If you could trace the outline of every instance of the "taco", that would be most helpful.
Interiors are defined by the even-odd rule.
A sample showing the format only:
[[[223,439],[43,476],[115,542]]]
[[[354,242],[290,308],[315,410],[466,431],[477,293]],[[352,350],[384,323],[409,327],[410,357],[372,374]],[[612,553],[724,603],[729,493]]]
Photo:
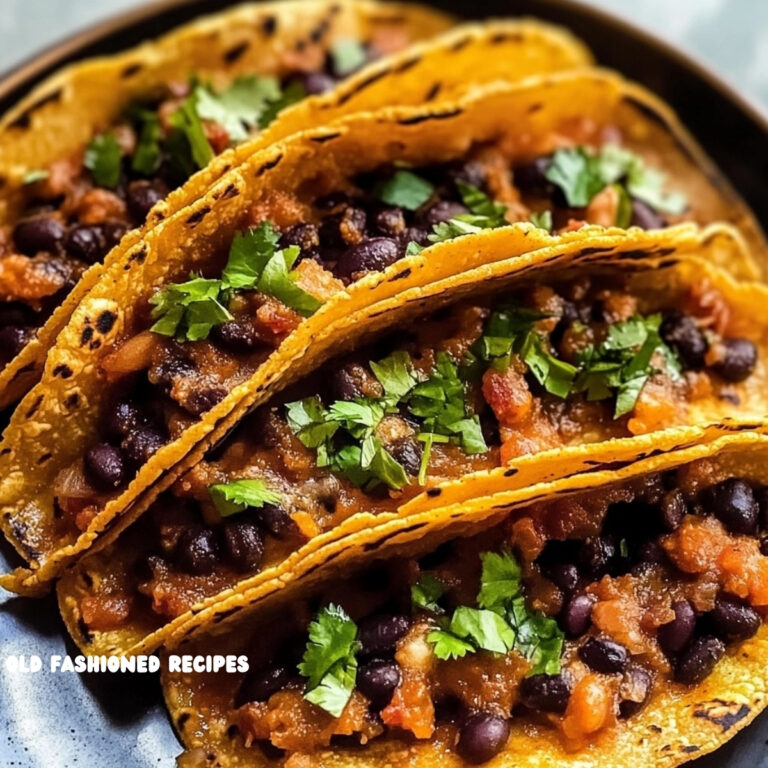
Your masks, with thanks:
[[[21,576],[29,586],[53,576],[62,564],[89,545],[105,526],[123,524],[121,513],[139,514],[136,499],[207,437],[215,438],[291,371],[325,353],[316,336],[335,344],[329,326],[374,303],[414,287],[451,277],[476,266],[584,237],[583,223],[660,226],[671,220],[728,218],[735,210],[710,179],[680,148],[682,137],[663,106],[645,92],[608,72],[558,74],[513,85],[497,83],[454,103],[422,109],[402,108],[348,118],[332,127],[297,134],[256,153],[211,188],[206,196],[153,229],[107,272],[83,300],[47,358],[45,376],[18,407],[0,445],[0,499],[3,530],[36,573]],[[722,262],[741,275],[755,274],[744,251],[731,246]],[[537,226],[515,224],[504,240],[486,240],[484,232],[532,217]],[[148,408],[137,422],[121,421],[125,403],[140,401]],[[561,237],[548,240],[549,219]],[[662,170],[675,180],[668,189]]]
[[[199,22],[153,44],[114,58],[78,65],[41,87],[0,124],[0,144],[5,145],[0,174],[9,178],[0,206],[8,246],[7,277],[3,282],[7,315],[0,339],[7,368],[0,374],[0,408],[16,400],[40,377],[45,353],[79,301],[102,275],[101,260],[129,227],[139,228],[123,239],[107,261],[115,261],[140,238],[141,233],[200,197],[225,171],[271,141],[354,112],[394,104],[420,104],[431,97],[454,98],[478,82],[501,76],[510,79],[587,65],[591,56],[578,41],[556,28],[527,21],[465,26],[398,54],[407,43],[439,32],[449,24],[445,16],[419,7],[311,1],[252,6]],[[19,272],[52,275],[22,289],[10,279]],[[255,28],[265,40],[254,46],[247,30]],[[199,167],[192,181],[179,187]],[[112,87],[110,100],[101,96]],[[123,73],[132,73],[126,85]]]
[[[637,453],[667,429],[679,440],[689,426],[714,424],[729,416],[761,420],[765,415],[766,316],[762,322],[757,309],[768,301],[768,289],[757,283],[738,283],[707,262],[665,246],[665,257],[637,255],[660,244],[655,234],[609,248],[587,238],[553,257],[542,251],[468,271],[452,279],[450,287],[432,284],[393,299],[397,306],[421,309],[386,313],[382,301],[351,318],[349,333],[335,325],[333,335],[353,336],[355,327],[367,328],[366,317],[387,317],[385,327],[372,344],[330,361],[268,400],[157,499],[131,528],[75,565],[59,584],[59,600],[69,629],[86,653],[133,653],[157,647],[193,622],[201,624],[227,595],[254,590],[328,542],[392,518],[407,520],[431,506],[488,495],[506,482],[488,470],[512,466],[518,456],[630,437]],[[504,238],[503,229],[487,237]]]
[[[391,527],[382,551],[370,546],[354,563],[343,553],[310,588],[298,581],[283,590],[280,600],[259,611],[232,615],[232,606],[221,605],[220,620],[170,652],[231,659],[227,670],[169,671],[165,655],[164,689],[171,717],[188,752],[178,762],[185,768],[308,763],[314,765],[461,764],[618,766],[630,759],[655,766],[674,766],[715,749],[752,720],[768,702],[765,662],[768,553],[766,546],[766,438],[745,433],[616,467],[607,453],[604,467],[500,499],[492,497],[456,510],[437,509],[419,533],[419,542],[407,542],[410,522]]]

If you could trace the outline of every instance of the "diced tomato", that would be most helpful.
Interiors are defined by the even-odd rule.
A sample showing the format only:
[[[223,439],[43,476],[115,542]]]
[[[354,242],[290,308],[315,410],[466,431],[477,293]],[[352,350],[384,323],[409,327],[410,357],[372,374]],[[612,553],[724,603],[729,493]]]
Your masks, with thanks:
[[[329,271],[323,268],[319,263],[312,259],[303,259],[296,268],[296,284],[304,290],[322,301],[326,301],[343,290],[344,284]]]
[[[83,597],[80,603],[80,609],[83,620],[90,630],[97,631],[107,631],[117,629],[121,627],[130,614],[132,603],[132,597],[121,593],[117,594],[96,595]]]
[[[578,740],[598,731],[607,725],[613,717],[613,692],[607,683],[598,676],[593,674],[588,674],[575,685],[570,698],[562,724],[563,731],[568,738]]]
[[[282,303],[270,297],[268,297],[265,301],[256,311],[256,319],[258,324],[271,332],[275,337],[279,337],[289,333],[297,327],[301,321],[301,317],[294,311]]]
[[[531,412],[533,398],[523,375],[510,366],[505,372],[490,368],[483,374],[482,389],[485,399],[493,410],[501,425],[512,425],[521,421]]]
[[[721,552],[728,542],[727,536],[721,524],[713,518],[703,518],[690,515],[684,518],[679,528],[661,543],[677,567],[687,573],[697,574],[706,572],[716,563]]]
[[[434,730],[434,707],[426,679],[422,674],[404,669],[402,682],[395,691],[390,704],[381,711],[381,719],[386,725],[411,731],[417,738],[430,738]]]

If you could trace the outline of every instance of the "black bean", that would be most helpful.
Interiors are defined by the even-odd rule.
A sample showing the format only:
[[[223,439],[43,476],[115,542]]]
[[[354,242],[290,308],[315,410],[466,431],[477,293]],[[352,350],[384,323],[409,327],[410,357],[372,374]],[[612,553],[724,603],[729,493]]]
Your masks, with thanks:
[[[686,368],[696,370],[703,368],[705,364],[705,357],[708,347],[706,339],[693,318],[675,310],[667,313],[659,328],[659,332],[664,342],[677,352]]]
[[[363,393],[361,387],[364,375],[365,375],[362,366],[356,363],[349,363],[334,371],[331,376],[331,393],[334,399],[347,401],[362,397]]]
[[[719,637],[728,642],[743,641],[753,636],[759,628],[761,623],[761,617],[754,609],[737,598],[726,594],[719,594],[716,599],[714,608],[709,615],[716,632]]]
[[[175,551],[175,563],[183,572],[194,575],[206,575],[212,572],[218,562],[218,549],[216,543],[216,538],[213,530],[206,528],[189,528],[181,533]]]
[[[11,326],[33,326],[37,324],[38,320],[38,315],[30,306],[19,301],[6,301],[0,303],[0,327]]]
[[[389,660],[376,659],[361,665],[357,675],[357,686],[362,694],[370,701],[373,710],[378,711],[388,705],[396,688],[400,683],[402,678],[400,669],[396,662]]]
[[[582,661],[595,671],[607,674],[621,672],[625,669],[629,659],[629,653],[624,646],[604,638],[590,637],[578,648],[578,654]]]
[[[652,474],[643,476],[636,487],[636,494],[637,498],[650,505],[660,504],[667,489],[664,484],[663,478],[658,474]]]
[[[76,225],[69,230],[64,245],[66,252],[72,257],[90,264],[100,262],[109,250],[104,233],[101,227],[97,225]]]
[[[331,90],[335,87],[336,82],[332,76],[322,72],[309,72],[297,76],[295,79],[300,84],[307,95],[318,95]]]
[[[666,226],[664,219],[649,206],[641,200],[636,199],[632,199],[632,210],[631,225],[639,227],[645,230],[661,229]]]
[[[193,415],[199,416],[206,412],[223,400],[227,393],[223,387],[211,386],[198,389],[194,389],[186,398],[182,404],[185,409]]]
[[[223,550],[228,562],[239,572],[255,572],[258,568],[264,555],[264,546],[261,532],[258,526],[248,521],[228,521],[223,525],[222,535]]]
[[[412,476],[416,476],[419,474],[422,452],[422,444],[414,438],[409,437],[405,437],[397,441],[387,447],[388,451],[404,468],[407,473]]]
[[[55,253],[64,238],[65,228],[59,221],[51,216],[41,215],[20,220],[13,229],[13,239],[16,249],[21,253],[28,256],[33,256],[40,252]]]
[[[609,572],[616,556],[616,546],[612,537],[605,536],[601,537],[588,537],[581,545],[578,557],[578,563],[581,571],[588,577],[594,580],[600,579],[604,575]]]
[[[292,246],[298,246],[303,255],[313,254],[320,245],[320,238],[318,228],[314,225],[310,223],[298,223],[286,230],[282,235],[280,239],[280,246],[284,248]]]
[[[563,674],[552,675],[540,674],[525,677],[520,684],[520,691],[522,703],[529,708],[538,711],[561,714],[565,712],[571,692],[571,680]]]
[[[375,216],[374,223],[376,229],[379,234],[392,237],[401,235],[405,230],[406,224],[403,212],[401,209],[394,207],[384,207],[377,212]]]
[[[620,689],[619,716],[624,719],[632,716],[639,712],[649,700],[652,688],[653,679],[651,673],[643,667],[633,666],[627,669]]]
[[[88,450],[85,455],[84,462],[84,467],[86,478],[97,490],[107,492],[116,490],[124,484],[127,478],[127,473],[124,458],[120,449],[107,443],[99,443]]]
[[[550,197],[554,190],[554,185],[547,179],[546,174],[552,162],[551,156],[544,156],[536,159],[530,163],[518,166],[514,168],[513,177],[513,184],[522,192],[543,197]]]
[[[4,363],[10,362],[34,337],[36,329],[32,328],[13,326],[7,326],[0,329],[0,359]]]
[[[266,666],[249,671],[235,694],[234,703],[236,709],[247,703],[267,701],[273,694],[285,688],[295,677],[290,666],[278,663],[271,663]]]
[[[226,350],[240,353],[251,351],[259,347],[262,343],[254,325],[249,320],[227,322],[213,328],[211,335],[212,339],[221,347]]]
[[[505,745],[509,737],[509,725],[507,720],[499,716],[486,712],[477,712],[468,717],[460,729],[457,747],[458,754],[466,761],[471,764],[478,764],[486,762],[499,753]]]
[[[560,622],[566,634],[570,637],[574,638],[583,635],[587,630],[591,623],[591,614],[592,608],[596,600],[592,595],[581,594],[573,596],[564,605],[562,610]]]
[[[633,567],[633,573],[637,569],[641,572],[646,569],[651,565],[664,563],[667,558],[665,551],[658,541],[652,539],[648,539],[639,543],[636,550],[635,557],[637,562]]]
[[[267,531],[277,538],[283,538],[295,533],[298,531],[297,525],[285,509],[280,506],[266,502],[262,507],[255,511],[258,519]]]
[[[711,636],[704,636],[695,639],[681,655],[675,667],[674,674],[675,680],[682,683],[693,685],[700,683],[712,672],[715,666],[725,653],[725,644],[718,638]]]
[[[146,463],[156,451],[160,449],[165,443],[166,439],[162,433],[155,429],[150,427],[140,427],[131,431],[122,442],[121,446],[130,462],[139,467]]]
[[[316,208],[323,210],[332,210],[349,202],[349,196],[345,193],[341,191],[337,191],[316,198],[313,204]]]
[[[755,492],[755,496],[758,502],[760,512],[759,513],[759,528],[762,530],[768,530],[768,486],[758,488]]]
[[[768,557],[768,537],[763,537],[760,541],[759,545],[761,554]]]
[[[468,213],[468,209],[460,203],[452,201],[443,200],[434,204],[418,216],[418,223],[428,227],[447,221],[456,216]]]
[[[671,532],[678,528],[688,510],[684,495],[680,489],[674,489],[666,493],[663,498],[659,507],[661,524],[664,531]]]
[[[364,620],[359,624],[359,641],[361,645],[361,653],[368,656],[375,655],[383,655],[393,652],[396,644],[408,631],[410,624],[410,620],[408,616],[400,614],[380,614]]]
[[[101,228],[104,236],[107,248],[107,252],[119,243],[128,230],[128,227],[125,223],[116,221],[107,221],[101,224]]]
[[[671,604],[675,615],[674,619],[658,628],[657,639],[662,650],[667,656],[672,656],[680,652],[690,641],[694,632],[696,621],[696,613],[691,603],[684,598]]]
[[[702,498],[705,513],[715,515],[730,532],[738,534],[755,535],[756,531],[759,512],[759,506],[749,485],[745,482],[737,478],[730,478],[706,489]]]
[[[455,183],[460,181],[480,189],[484,188],[486,181],[486,173],[484,167],[480,162],[471,160],[463,163],[453,163],[446,168],[446,178],[451,182]]]
[[[393,239],[378,237],[363,241],[359,244],[348,247],[342,254],[337,264],[336,271],[341,277],[351,277],[358,273],[383,270],[388,266],[398,260],[400,256],[400,250],[397,242]]]
[[[135,403],[123,400],[116,403],[111,407],[105,409],[101,427],[102,434],[110,440],[119,441],[128,436],[132,430],[146,424],[146,418],[139,408]]]
[[[724,358],[713,366],[714,370],[726,381],[735,383],[742,382],[752,374],[757,364],[758,353],[755,344],[748,339],[738,338],[723,339],[724,353]]]
[[[550,565],[544,565],[541,569],[543,574],[565,593],[569,594],[577,588],[579,580],[579,575],[577,567],[572,563],[555,563]]]
[[[344,248],[349,245],[359,244],[364,236],[367,219],[367,215],[363,209],[348,205],[342,212],[328,216],[322,221],[319,232],[320,240],[324,247],[337,248]]]
[[[158,182],[142,180],[129,183],[126,195],[126,202],[128,211],[136,225],[143,224],[152,208],[167,195],[168,190]]]

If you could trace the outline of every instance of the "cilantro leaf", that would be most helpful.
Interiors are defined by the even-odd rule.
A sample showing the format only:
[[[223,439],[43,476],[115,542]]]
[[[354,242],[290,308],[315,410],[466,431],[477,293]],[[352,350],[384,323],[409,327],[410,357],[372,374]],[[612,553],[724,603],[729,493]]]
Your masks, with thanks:
[[[482,570],[480,591],[478,595],[478,605],[483,608],[497,612],[503,611],[507,601],[521,593],[522,589],[522,574],[521,569],[515,557],[508,550],[500,553],[488,552],[481,554]]]
[[[571,364],[556,358],[545,346],[542,335],[534,333],[529,333],[520,351],[520,355],[533,375],[548,392],[563,399],[570,394],[578,369]]]
[[[228,260],[222,275],[222,280],[225,286],[241,290],[257,290],[274,297],[304,316],[310,316],[322,305],[321,301],[297,285],[291,270],[300,252],[298,248],[294,246],[284,249],[276,249],[280,236],[269,221],[264,221],[258,227],[236,235],[231,245]]]
[[[222,484],[216,484],[209,487],[209,493],[214,504],[222,517],[229,516],[246,510],[250,508],[260,508],[267,504],[279,504],[282,498],[279,493],[269,490],[265,482],[260,479],[241,479]]]
[[[457,637],[468,640],[472,643],[475,648],[501,654],[507,653],[513,647],[515,640],[515,633],[502,616],[492,610],[478,609],[465,606],[460,606],[455,610],[450,623],[450,632]]]
[[[99,186],[112,189],[116,187],[120,179],[122,160],[122,150],[113,132],[108,132],[94,137],[87,145],[84,156],[84,164],[91,172],[95,181]]]
[[[288,425],[305,447],[316,449],[327,443],[333,436],[339,428],[339,423],[328,420],[326,412],[318,396],[286,404]]]
[[[456,185],[464,204],[474,217],[482,217],[485,221],[485,228],[495,228],[507,224],[506,218],[507,206],[492,200],[488,195],[478,188],[461,180],[457,180]]]
[[[412,371],[410,357],[406,352],[398,351],[378,362],[370,362],[370,368],[382,386],[386,395],[398,401],[405,397],[413,388],[418,383]]]
[[[546,210],[539,213],[535,212],[530,214],[529,220],[533,225],[550,233],[552,232],[553,226],[552,212],[550,210]]]
[[[249,75],[239,77],[224,91],[217,93],[207,86],[199,85],[195,88],[196,110],[199,117],[219,124],[226,130],[231,141],[236,143],[246,140],[253,129],[259,127],[265,111],[270,104],[279,100],[283,96],[276,77]]]
[[[206,338],[213,327],[234,319],[221,301],[221,282],[217,279],[193,278],[184,283],[172,284],[154,294],[148,301],[154,306],[151,315],[156,321],[150,330],[159,334],[183,340],[195,341]]]
[[[38,169],[27,171],[22,178],[22,186],[30,185],[49,178],[50,174],[49,170]]]
[[[307,679],[305,698],[324,709],[335,717],[340,716],[354,689],[357,666],[355,655],[359,646],[357,639],[357,626],[341,607],[331,604],[320,611],[309,627],[309,639],[301,662],[298,667],[300,674]]]
[[[428,200],[434,192],[434,187],[431,183],[410,171],[406,170],[397,170],[393,176],[377,187],[376,194],[379,199],[387,204],[404,208],[408,210],[416,210]]]
[[[163,152],[161,144],[163,136],[162,126],[157,115],[149,110],[137,110],[133,116],[136,123],[140,126],[138,131],[139,135],[138,142],[131,161],[132,170],[138,173],[149,176],[155,173],[161,165]]]
[[[447,631],[441,630],[433,630],[426,635],[427,642],[433,644],[433,650],[436,657],[441,660],[445,660],[462,658],[468,653],[473,653],[476,649],[471,643]]]
[[[169,147],[175,158],[177,167],[187,175],[208,165],[214,156],[214,152],[207,138],[201,121],[197,111],[198,96],[196,91],[189,95],[170,118],[170,122],[175,130],[173,139],[169,138]]]
[[[330,52],[334,72],[341,77],[347,76],[365,64],[367,60],[367,55],[364,47],[359,41],[352,39],[339,39],[333,43]]]
[[[443,609],[438,605],[438,601],[445,592],[445,587],[433,574],[425,573],[418,582],[411,587],[411,600],[414,607],[434,613],[442,613]]]
[[[561,189],[569,206],[578,208],[585,207],[606,185],[601,173],[598,161],[586,148],[582,147],[558,149],[553,155],[551,164],[545,173],[546,178]]]

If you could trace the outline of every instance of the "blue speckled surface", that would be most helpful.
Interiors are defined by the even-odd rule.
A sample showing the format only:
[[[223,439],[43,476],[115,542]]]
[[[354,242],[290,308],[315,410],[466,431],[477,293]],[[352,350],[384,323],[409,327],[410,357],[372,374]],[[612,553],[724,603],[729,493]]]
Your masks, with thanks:
[[[0,768],[172,768],[179,749],[160,698],[159,683],[153,674],[144,676],[51,674],[45,670],[36,674],[9,673],[2,666],[7,655],[38,654],[46,665],[50,655],[77,652],[64,634],[53,597],[38,601],[10,600],[0,595]],[[620,13],[695,54],[715,68],[747,95],[768,107],[768,2],[764,0],[676,0],[594,0],[594,4]],[[0,72],[88,23],[136,5],[135,0],[0,0]],[[768,713],[714,755],[691,764],[691,768],[768,768]],[[0,545],[0,566],[5,570],[5,559]]]

